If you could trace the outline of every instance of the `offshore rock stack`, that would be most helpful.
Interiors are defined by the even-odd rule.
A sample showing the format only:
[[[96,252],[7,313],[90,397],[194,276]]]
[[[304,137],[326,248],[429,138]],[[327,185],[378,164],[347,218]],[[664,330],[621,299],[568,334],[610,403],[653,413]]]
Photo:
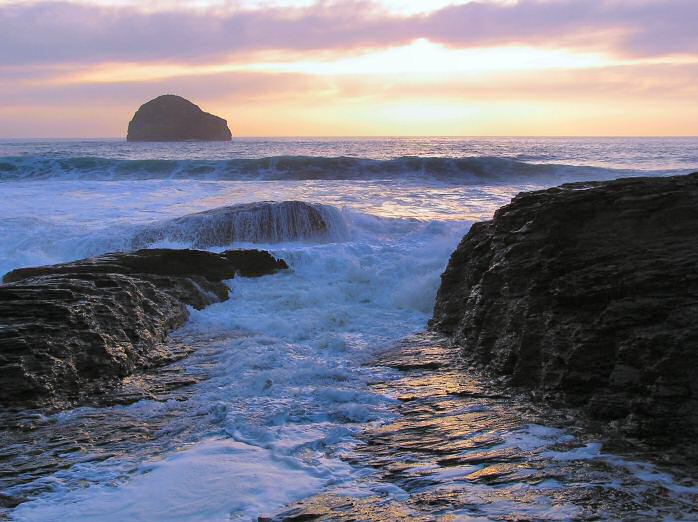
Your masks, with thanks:
[[[142,141],[230,141],[232,136],[225,119],[203,111],[200,107],[182,97],[174,95],[162,95],[142,105],[134,115],[128,126],[127,141],[135,142]]]

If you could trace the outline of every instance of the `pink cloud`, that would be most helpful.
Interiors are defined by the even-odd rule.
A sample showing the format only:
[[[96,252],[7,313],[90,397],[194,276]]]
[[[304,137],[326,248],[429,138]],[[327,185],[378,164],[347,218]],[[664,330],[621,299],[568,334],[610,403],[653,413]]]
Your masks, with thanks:
[[[367,1],[340,0],[333,3],[324,2],[304,9],[277,8],[249,11],[192,10],[174,9],[168,11],[144,12],[132,7],[109,7],[61,2],[4,4],[0,9],[0,65],[75,63],[97,63],[109,61],[144,61],[165,60],[183,62],[218,59],[229,55],[264,49],[299,50],[343,50],[401,45],[418,38],[425,38],[454,47],[470,47],[519,44],[602,48],[611,52],[637,57],[679,53],[698,54],[698,32],[694,30],[698,15],[698,1],[691,0],[522,0],[514,4],[498,4],[482,1],[447,7],[426,15],[400,16],[382,11]]]

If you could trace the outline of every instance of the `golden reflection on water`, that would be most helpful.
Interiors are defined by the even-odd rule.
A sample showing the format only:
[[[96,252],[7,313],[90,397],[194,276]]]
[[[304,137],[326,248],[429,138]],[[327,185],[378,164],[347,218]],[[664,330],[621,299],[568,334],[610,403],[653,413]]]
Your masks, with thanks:
[[[274,520],[305,519],[349,521],[428,520],[524,520],[569,520],[628,519],[648,521],[683,514],[687,506],[698,514],[698,495],[690,494],[680,498],[666,490],[661,483],[647,483],[629,474],[624,474],[602,460],[554,460],[545,455],[547,450],[563,454],[583,446],[583,442],[556,430],[535,426],[545,418],[530,403],[501,390],[452,362],[458,358],[452,349],[426,334],[412,339],[377,362],[404,371],[398,380],[374,384],[376,389],[395,398],[399,414],[393,421],[367,430],[361,438],[364,443],[348,460],[360,466],[370,465],[375,471],[366,487],[375,490],[377,484],[393,484],[405,496],[379,495],[356,498],[331,491],[301,503]]]
[[[458,221],[475,221],[490,219],[496,209],[507,203],[519,192],[540,188],[536,185],[456,185],[433,183],[414,184],[388,181],[362,181],[314,180],[310,181],[278,181],[250,182],[223,181],[207,182],[216,186],[215,195],[198,198],[186,211],[190,212],[239,203],[270,200],[278,200],[278,194],[283,192],[285,200],[301,200],[327,204],[367,213],[385,218]],[[179,206],[173,216],[181,215],[183,208]],[[163,189],[170,190],[166,184]]]

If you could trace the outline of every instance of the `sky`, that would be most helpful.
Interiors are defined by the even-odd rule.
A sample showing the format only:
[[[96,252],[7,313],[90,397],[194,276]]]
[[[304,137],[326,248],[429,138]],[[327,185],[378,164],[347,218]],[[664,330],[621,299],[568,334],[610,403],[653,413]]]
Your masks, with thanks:
[[[66,1],[0,0],[0,138],[49,137],[123,137],[133,112],[144,102],[166,92],[186,97],[206,110],[227,119],[234,136],[557,136],[698,136],[698,0],[148,0],[74,0]]]

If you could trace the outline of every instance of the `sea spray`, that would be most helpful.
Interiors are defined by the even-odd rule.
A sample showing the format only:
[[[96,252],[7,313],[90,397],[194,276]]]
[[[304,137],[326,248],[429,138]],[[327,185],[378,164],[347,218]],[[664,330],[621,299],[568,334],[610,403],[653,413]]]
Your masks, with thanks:
[[[205,248],[225,246],[243,242],[256,243],[275,243],[287,241],[341,241],[349,238],[349,230],[340,211],[332,206],[296,201],[285,201],[281,202],[260,202],[222,207],[147,226],[132,239],[132,248],[143,248],[162,241],[191,244],[194,248]]]

